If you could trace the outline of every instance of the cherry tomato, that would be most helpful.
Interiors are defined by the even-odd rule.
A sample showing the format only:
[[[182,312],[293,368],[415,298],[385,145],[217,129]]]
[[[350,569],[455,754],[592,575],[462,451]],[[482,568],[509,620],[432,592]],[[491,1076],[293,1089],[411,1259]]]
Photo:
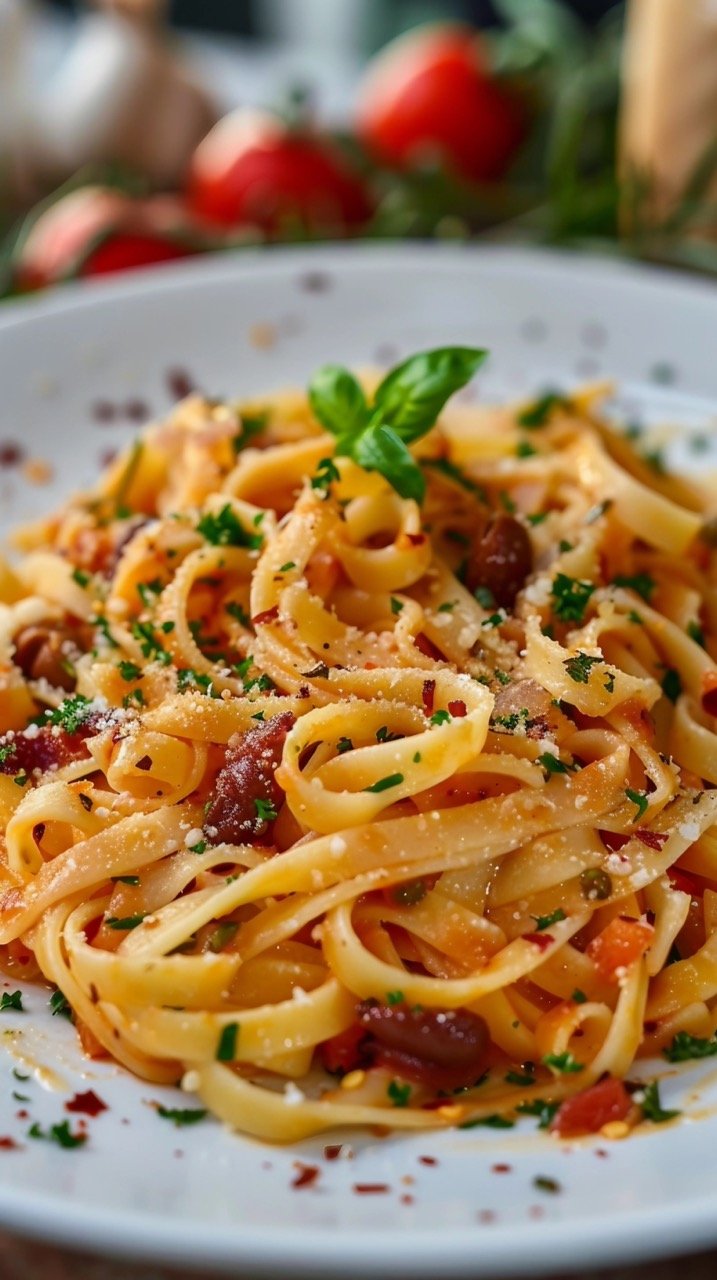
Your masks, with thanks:
[[[371,215],[371,204],[363,183],[330,141],[309,131],[289,129],[277,116],[240,109],[220,120],[196,150],[190,169],[187,196],[193,212],[208,222],[226,227],[256,226],[271,236],[293,225],[309,231],[345,234],[362,226]]]
[[[40,212],[18,249],[14,275],[18,286],[24,290],[36,290],[68,278],[94,276],[181,258],[191,251],[189,245],[179,238],[185,219],[180,206],[169,199],[137,200],[118,190],[92,186],[78,189],[62,197]]]
[[[410,168],[435,159],[467,181],[490,182],[499,179],[506,172],[524,136],[525,126],[523,108],[507,89],[490,74],[479,38],[471,30],[450,26],[431,26],[407,34],[385,48],[370,68],[361,91],[356,116],[357,132],[366,147],[384,162],[400,168]]]
[[[624,1120],[633,1105],[629,1094],[621,1081],[609,1077],[567,1099],[561,1104],[550,1125],[550,1131],[565,1137],[598,1132],[605,1124],[615,1121]]]
[[[602,976],[609,981],[615,981],[619,975],[618,971],[626,968],[642,957],[652,942],[654,931],[652,926],[640,920],[621,917],[616,917],[587,945],[586,954],[591,959]]]

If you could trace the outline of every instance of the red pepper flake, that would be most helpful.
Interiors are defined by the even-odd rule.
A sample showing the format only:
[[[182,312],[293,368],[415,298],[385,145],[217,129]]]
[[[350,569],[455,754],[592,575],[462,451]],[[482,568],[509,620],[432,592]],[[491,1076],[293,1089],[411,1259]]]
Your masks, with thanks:
[[[427,717],[433,713],[436,682],[434,679],[428,679],[423,682],[422,693],[422,698],[424,713]]]
[[[467,708],[465,702],[462,700],[454,700],[448,702],[448,710],[453,718],[464,718],[467,714]]]
[[[491,1166],[491,1172],[497,1174],[507,1174],[512,1172],[512,1165],[505,1163],[497,1163]]]
[[[130,421],[138,423],[144,422],[152,415],[148,406],[144,401],[137,398],[133,398],[126,402],[124,406],[124,415]]]
[[[258,614],[251,619],[253,625],[263,625],[277,620],[279,615],[279,608],[277,604],[271,608],[263,611]]]
[[[29,1112],[25,1109],[21,1109],[16,1112],[16,1119],[20,1120],[24,1120],[29,1118]]]
[[[9,1136],[0,1137],[0,1150],[20,1150],[21,1148],[20,1144],[13,1138]]]
[[[414,637],[414,645],[423,655],[435,661],[443,661],[443,655],[436,645],[426,636],[421,632]]]
[[[605,830],[599,830],[598,833],[603,844],[609,851],[616,852],[622,849],[628,842],[631,837],[626,835]]]
[[[324,1158],[328,1161],[334,1161],[340,1158],[342,1150],[342,1144],[330,1144],[325,1146],[323,1152]]]
[[[424,544],[426,540],[426,535],[422,533],[416,534],[406,533],[406,537],[411,546],[419,546]]]
[[[389,1184],[381,1183],[354,1183],[352,1189],[355,1194],[361,1195],[376,1194],[384,1194],[389,1193],[391,1189]]]
[[[604,1159],[608,1158],[610,1153],[606,1149],[598,1148],[594,1150],[595,1157],[599,1158]]]
[[[488,1209],[478,1210],[477,1216],[478,1221],[484,1224],[491,1224],[495,1222],[497,1217],[495,1211]]]
[[[638,829],[635,833],[636,837],[644,844],[653,850],[660,851],[669,838],[669,833],[658,832],[647,829]]]
[[[320,1170],[318,1166],[306,1164],[299,1161],[294,1161],[294,1167],[297,1172],[291,1183],[292,1189],[298,1189],[311,1186],[316,1182],[320,1175]]]
[[[153,761],[149,755],[144,755],[141,759],[137,760],[135,767],[143,771],[150,771]]]
[[[197,390],[197,385],[195,381],[185,368],[171,368],[166,372],[165,381],[169,395],[175,400],[182,400]]]
[[[78,1093],[69,1101],[65,1103],[65,1108],[68,1112],[75,1113],[79,1113],[94,1117],[109,1109],[107,1104],[92,1090],[82,1093]]]
[[[703,673],[702,680],[702,707],[706,714],[713,716],[717,716],[717,670],[708,670]]]
[[[114,422],[117,416],[117,406],[109,400],[97,400],[91,405],[90,410],[91,416],[96,423],[100,424],[105,424]]]
[[[102,469],[109,467],[117,458],[119,451],[117,448],[108,448],[101,450],[98,456],[98,466]]]
[[[436,1157],[426,1155],[418,1156],[418,1162],[423,1165],[431,1167],[437,1166],[439,1162]]]
[[[522,935],[523,940],[527,941],[535,945],[543,952],[553,944],[554,940],[553,936],[548,933],[542,932],[534,932]]]
[[[408,1193],[401,1195],[400,1200],[401,1205],[411,1206],[414,1202],[414,1196]]]
[[[10,468],[18,465],[24,460],[25,452],[24,448],[18,443],[11,441],[0,442],[0,467],[5,468]]]

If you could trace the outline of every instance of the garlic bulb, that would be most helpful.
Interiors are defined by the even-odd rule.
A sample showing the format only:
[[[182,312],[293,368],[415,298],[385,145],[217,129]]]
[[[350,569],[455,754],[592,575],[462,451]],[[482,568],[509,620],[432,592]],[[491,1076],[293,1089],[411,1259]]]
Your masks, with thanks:
[[[82,17],[76,40],[36,105],[35,126],[42,164],[49,179],[59,180],[91,162],[115,162],[141,173],[157,186],[176,186],[182,178],[193,149],[216,119],[217,112],[203,88],[194,81],[167,39],[158,20],[157,5],[143,0],[124,0],[120,3],[105,3],[100,11]]]

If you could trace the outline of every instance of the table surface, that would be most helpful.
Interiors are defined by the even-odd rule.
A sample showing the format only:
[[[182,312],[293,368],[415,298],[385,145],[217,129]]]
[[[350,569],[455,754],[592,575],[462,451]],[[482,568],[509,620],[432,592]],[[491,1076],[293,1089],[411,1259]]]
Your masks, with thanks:
[[[138,1265],[107,1261],[96,1257],[20,1240],[0,1231],[0,1274],[3,1280],[198,1280],[198,1272],[182,1272],[154,1265]],[[689,1280],[713,1280],[717,1272],[717,1251],[688,1257],[605,1271],[573,1271],[565,1280],[677,1280],[685,1277]],[[212,1280],[210,1274],[202,1271],[201,1280]],[[554,1275],[548,1280],[558,1280]]]

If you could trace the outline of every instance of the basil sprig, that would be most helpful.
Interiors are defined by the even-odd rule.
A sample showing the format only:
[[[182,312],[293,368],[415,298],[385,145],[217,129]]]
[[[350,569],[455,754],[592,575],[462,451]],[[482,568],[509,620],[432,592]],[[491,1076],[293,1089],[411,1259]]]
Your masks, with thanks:
[[[486,350],[466,347],[447,347],[416,354],[391,370],[381,382],[370,405],[359,383],[349,371],[338,365],[326,365],[316,373],[309,387],[309,401],[316,418],[336,439],[336,454],[351,458],[366,469],[380,472],[402,497],[423,501],[426,479],[408,447],[431,429],[449,397],[468,383],[487,356]]]

